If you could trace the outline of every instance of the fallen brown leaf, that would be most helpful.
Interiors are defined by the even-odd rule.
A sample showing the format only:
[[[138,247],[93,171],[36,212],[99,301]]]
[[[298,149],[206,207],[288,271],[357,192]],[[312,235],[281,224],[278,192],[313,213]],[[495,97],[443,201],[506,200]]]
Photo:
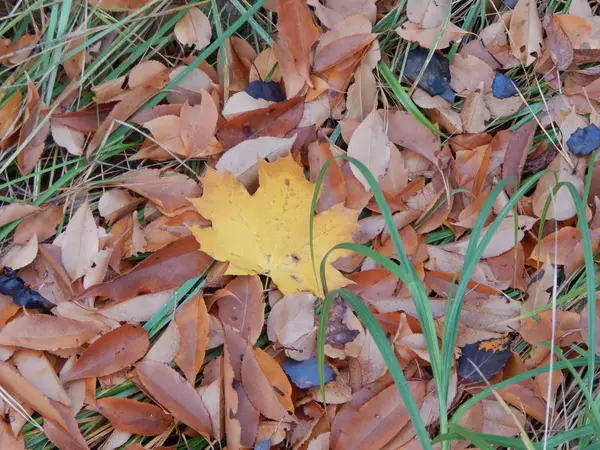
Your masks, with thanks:
[[[97,228],[87,199],[79,208],[72,217],[67,226],[64,234],[62,238],[61,252],[62,258],[62,263],[73,281],[83,276],[91,266],[96,255],[99,249],[99,240]]]
[[[26,175],[32,171],[39,160],[44,150],[46,138],[50,128],[50,121],[47,115],[46,106],[40,97],[37,87],[29,80],[23,123],[20,130],[18,144],[21,149],[16,159],[17,165],[21,174]]]
[[[209,318],[204,298],[201,294],[197,294],[186,302],[175,314],[174,321],[177,325],[180,336],[180,346],[174,360],[185,375],[189,383],[194,387],[196,377],[204,360],[205,353],[209,339]]]
[[[83,353],[66,376],[66,382],[82,378],[99,377],[117,372],[133,364],[143,357],[149,346],[148,335],[143,328],[126,324],[105,334],[91,344]]]
[[[108,419],[115,430],[123,431],[144,436],[154,436],[163,433],[171,426],[173,419],[170,415],[166,414],[162,409],[154,405],[133,400],[128,398],[107,397],[98,400],[94,408],[99,413]]]

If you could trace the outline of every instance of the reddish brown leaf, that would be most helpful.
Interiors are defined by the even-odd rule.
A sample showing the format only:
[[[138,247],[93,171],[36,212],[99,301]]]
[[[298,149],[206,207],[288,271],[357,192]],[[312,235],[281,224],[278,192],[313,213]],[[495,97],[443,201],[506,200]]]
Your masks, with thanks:
[[[142,86],[131,90],[124,95],[121,100],[111,111],[97,130],[86,151],[86,156],[90,156],[93,151],[101,145],[109,132],[116,130],[120,126],[114,121],[126,121],[132,115],[151,98],[161,90],[157,87],[146,87]]]
[[[58,448],[62,450],[89,450],[89,446],[83,445],[77,440],[66,430],[51,419],[45,418],[44,423],[44,432],[48,439]]]
[[[292,420],[290,415],[295,410],[291,399],[292,387],[282,368],[274,359],[261,349],[253,349],[248,346],[245,351],[241,367],[242,382],[249,399],[258,411],[267,418],[278,421],[288,422]]]
[[[55,369],[46,357],[44,353],[31,350],[20,350],[14,354],[14,359],[22,376],[34,386],[44,395],[48,398],[70,406],[71,401],[64,389],[61,382],[56,374]]]
[[[52,120],[60,123],[74,130],[85,133],[90,133],[96,131],[100,125],[108,116],[115,105],[115,103],[106,103],[102,104],[95,104],[73,112],[69,111],[62,113],[53,115]]]
[[[41,100],[36,86],[29,80],[27,97],[25,107],[25,113],[22,126],[20,130],[18,143],[19,147],[23,146],[16,159],[17,165],[21,174],[25,175],[31,172],[40,158],[44,150],[45,140],[48,134],[50,127],[50,120],[46,120],[47,113],[46,106]],[[34,134],[35,129],[45,120],[45,121],[39,130]],[[28,144],[24,144],[27,139]]]
[[[211,299],[218,307],[218,317],[226,324],[233,328],[245,339],[253,346],[261,334],[264,323],[264,318],[265,304],[262,285],[260,278],[256,275],[252,276],[239,276],[227,284],[225,288],[216,292]]]
[[[17,122],[21,112],[22,94],[18,88],[13,95],[6,102],[0,109],[0,143],[2,143],[15,133],[17,129]]]
[[[82,378],[99,377],[111,374],[130,366],[143,357],[149,346],[149,340],[146,331],[142,328],[126,324],[105,334],[89,346],[73,366],[65,379],[69,381]]]
[[[223,148],[228,149],[244,141],[262,136],[283,137],[298,125],[302,117],[304,109],[304,102],[302,97],[295,97],[283,102],[273,104],[266,108],[258,109],[241,114],[231,120],[224,123],[217,131],[217,137]]]
[[[149,403],[145,403],[126,398],[110,397],[98,399],[95,410],[107,418],[115,430],[123,431],[144,436],[154,436],[162,433],[167,430],[173,421],[173,418],[158,407]]]
[[[517,129],[513,135],[509,139],[502,168],[502,172],[503,178],[513,178],[517,182],[506,185],[505,189],[509,195],[512,195],[516,188],[519,184],[527,156],[533,142],[537,125],[536,120],[531,120]]]
[[[326,172],[317,204],[316,210],[317,214],[330,208],[335,204],[344,202],[346,198],[346,188],[340,166],[336,161],[329,166]],[[308,155],[310,167],[310,181],[315,184],[323,165],[334,156],[329,147],[324,143],[314,142],[308,145]]]
[[[176,313],[174,319],[180,334],[180,347],[174,360],[184,373],[189,383],[194,387],[196,376],[203,362],[209,338],[209,317],[204,298],[201,294],[197,294],[183,305]]]
[[[15,231],[14,240],[15,244],[25,244],[30,241],[34,234],[38,236],[38,241],[42,242],[55,234],[57,225],[62,221],[63,213],[62,208],[56,205],[49,205],[43,209],[24,219],[17,227]]]
[[[308,82],[310,81],[310,52],[313,45],[319,36],[319,32],[313,21],[311,13],[307,6],[306,0],[276,0],[276,10],[279,18],[278,27],[282,39],[285,43],[290,54],[294,62],[297,72]]]
[[[0,447],[4,450],[25,450],[25,445],[23,437],[19,435],[16,437],[14,436],[9,424],[3,420],[0,423]]]
[[[0,345],[9,345],[37,350],[44,350],[55,351],[61,349],[76,348],[88,341],[103,330],[100,326],[92,322],[83,322],[67,318],[37,314],[39,315],[22,316],[8,323],[0,332]]]
[[[144,387],[152,397],[164,407],[177,419],[189,426],[208,439],[211,435],[211,420],[205,405],[196,391],[173,369],[167,365],[153,361],[144,361],[136,365],[136,371]]]
[[[194,237],[190,236],[174,242],[162,248],[149,257],[125,274],[110,281],[93,286],[84,292],[81,296],[103,296],[115,300],[125,300],[143,294],[148,294],[163,291],[180,285],[189,279],[203,272],[208,266],[211,260],[209,256],[198,250],[198,244]]]
[[[389,139],[398,146],[404,147],[419,154],[437,166],[438,164],[438,158],[441,148],[441,143],[440,138],[415,119],[411,114],[406,111],[401,111],[397,110],[390,113],[388,117],[388,126],[387,131]]]
[[[381,448],[393,438],[411,420],[395,385],[391,385],[360,406],[355,413],[344,425],[335,449],[340,450],[362,448]],[[423,402],[426,391],[426,382],[420,381],[409,381],[408,384],[417,406],[420,406]]]
[[[571,227],[566,226],[560,229],[556,232],[550,234],[543,238],[539,244],[535,247],[531,253],[530,258],[542,262],[549,260],[550,263],[556,265],[564,265],[577,246],[581,243],[581,232],[579,228]]]
[[[313,70],[317,73],[322,73],[334,67],[353,55],[363,50],[373,42],[377,36],[368,32],[367,34],[357,34],[343,37],[321,48],[315,56],[313,64]]]
[[[171,172],[163,172],[157,169],[143,169],[136,171],[132,171],[123,176],[119,177],[117,184],[135,192],[145,197],[154,202],[163,213],[170,215],[183,208],[191,205],[187,198],[199,197],[202,191],[199,185],[191,179],[182,174]]]
[[[97,6],[101,9],[112,10],[131,10],[138,9],[151,1],[149,0],[90,0],[89,4],[92,6]]]

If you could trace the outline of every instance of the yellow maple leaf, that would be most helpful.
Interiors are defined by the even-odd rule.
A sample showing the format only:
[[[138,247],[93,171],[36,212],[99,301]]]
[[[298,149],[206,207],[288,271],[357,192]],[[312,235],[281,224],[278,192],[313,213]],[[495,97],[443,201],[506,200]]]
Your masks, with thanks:
[[[220,261],[230,261],[227,273],[236,275],[259,274],[269,275],[284,294],[302,291],[310,291],[318,295],[322,295],[321,284],[315,277],[310,255],[309,235],[310,206],[315,186],[305,178],[302,168],[296,164],[290,156],[271,163],[259,161],[258,166],[260,187],[252,196],[229,172],[218,172],[209,168],[203,179],[204,194],[201,198],[191,200],[195,207],[202,216],[212,221],[212,227],[202,228],[195,226],[191,228],[203,251]],[[314,250],[318,276],[320,262],[327,251],[337,244],[351,241],[351,237],[356,228],[357,212],[338,204],[314,218]],[[348,251],[336,251],[329,257],[326,272],[327,285],[329,289],[335,289],[351,283],[330,264],[338,258],[348,255]]]

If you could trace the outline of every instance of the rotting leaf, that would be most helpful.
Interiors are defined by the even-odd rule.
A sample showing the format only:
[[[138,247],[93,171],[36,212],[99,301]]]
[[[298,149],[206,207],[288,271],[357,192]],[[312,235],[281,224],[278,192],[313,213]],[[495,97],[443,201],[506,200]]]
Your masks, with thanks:
[[[507,334],[506,336],[484,340],[462,346],[462,354],[458,360],[458,375],[468,382],[476,382],[485,380],[489,380],[501,370],[506,364],[511,354],[511,350],[512,334]]]
[[[203,179],[204,195],[199,199],[192,199],[193,204],[201,215],[212,221],[212,227],[203,229],[193,225],[192,230],[202,249],[219,261],[230,261],[226,274],[263,274],[268,273],[284,294],[307,290],[317,293],[321,290],[313,271],[308,243],[310,201],[315,187],[304,178],[303,170],[288,156],[270,164],[262,161],[258,163],[260,186],[253,196],[232,176],[209,169]],[[315,235],[320,237],[315,241],[315,260],[319,260],[336,243],[349,240],[355,229],[356,212],[345,208],[339,204],[315,217]],[[347,280],[329,264],[325,272],[331,289],[347,284]],[[347,253],[342,251],[331,256],[331,262]]]
[[[115,430],[123,431],[144,436],[154,436],[162,433],[168,429],[174,419],[157,406],[127,398],[107,397],[106,398],[98,399],[94,409],[108,419]]]
[[[83,353],[70,370],[65,379],[70,381],[82,378],[100,377],[117,372],[133,364],[143,357],[149,346],[149,341],[147,333],[143,328],[126,324],[105,334],[91,344]]]
[[[512,54],[522,62],[525,66],[529,65],[542,55],[543,31],[542,25],[535,0],[519,0],[513,11],[509,26],[510,42]]]
[[[212,426],[209,414],[202,400],[196,391],[173,369],[167,365],[153,361],[144,361],[137,364],[136,371],[144,387],[151,396],[164,407],[177,419],[189,426],[208,439],[210,438]]]

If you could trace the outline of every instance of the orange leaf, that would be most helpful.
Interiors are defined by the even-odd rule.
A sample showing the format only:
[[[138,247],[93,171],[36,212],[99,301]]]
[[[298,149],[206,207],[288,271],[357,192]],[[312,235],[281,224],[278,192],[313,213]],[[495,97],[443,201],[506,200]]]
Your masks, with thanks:
[[[70,381],[82,378],[99,377],[111,374],[130,366],[144,356],[149,346],[149,340],[146,331],[142,328],[126,324],[105,334],[95,341],[87,348],[68,373],[66,380]]]
[[[32,315],[28,316],[22,316],[8,323],[0,332],[0,345],[9,345],[37,350],[44,350],[55,351],[60,349],[77,348],[101,332],[102,328],[97,323],[89,322],[83,322],[67,318],[47,315]]]
[[[214,153],[213,148],[209,145],[215,134],[219,115],[214,100],[206,90],[202,90],[202,100],[201,105],[191,106],[186,102],[181,109],[180,124],[180,131],[181,139],[188,153],[188,157],[195,158],[206,156]]]
[[[208,344],[209,322],[209,318],[204,298],[201,294],[197,294],[184,304],[176,313],[174,319],[180,334],[180,347],[174,360],[184,373],[189,383],[194,387],[196,376],[204,360],[205,352]]]
[[[211,437],[211,420],[205,405],[196,391],[173,369],[167,365],[153,361],[144,361],[136,365],[136,371],[144,387],[151,396],[171,413],[174,417],[195,430],[207,439]]]
[[[292,388],[290,382],[280,366],[274,359],[261,349],[253,349],[248,346],[244,354],[241,368],[242,382],[250,400],[257,410],[266,417],[273,420],[288,422],[292,420],[289,414],[293,413],[294,407],[291,397]]]
[[[108,397],[97,400],[95,410],[107,418],[115,430],[123,431],[144,436],[154,436],[165,432],[173,422],[173,418],[162,411],[162,409],[154,405],[137,401],[128,398]]]
[[[313,45],[319,36],[319,29],[314,25],[311,13],[307,6],[306,0],[276,0],[276,9],[279,20],[278,27],[282,39],[286,44],[288,49],[293,59],[297,71],[306,81],[310,83],[310,52]]]
[[[41,101],[39,93],[35,85],[29,79],[27,97],[25,107],[25,114],[22,125],[20,130],[18,143],[19,147],[23,146],[16,159],[17,165],[21,174],[25,175],[31,172],[40,158],[44,150],[46,138],[50,128],[50,120],[46,120],[39,130],[33,134],[36,129],[47,116],[46,105]],[[25,146],[24,143],[27,139],[29,141]]]
[[[65,268],[73,281],[84,275],[91,266],[96,255],[99,249],[99,240],[97,228],[87,199],[74,214],[68,224],[62,239],[61,245],[62,251],[62,261]]]

